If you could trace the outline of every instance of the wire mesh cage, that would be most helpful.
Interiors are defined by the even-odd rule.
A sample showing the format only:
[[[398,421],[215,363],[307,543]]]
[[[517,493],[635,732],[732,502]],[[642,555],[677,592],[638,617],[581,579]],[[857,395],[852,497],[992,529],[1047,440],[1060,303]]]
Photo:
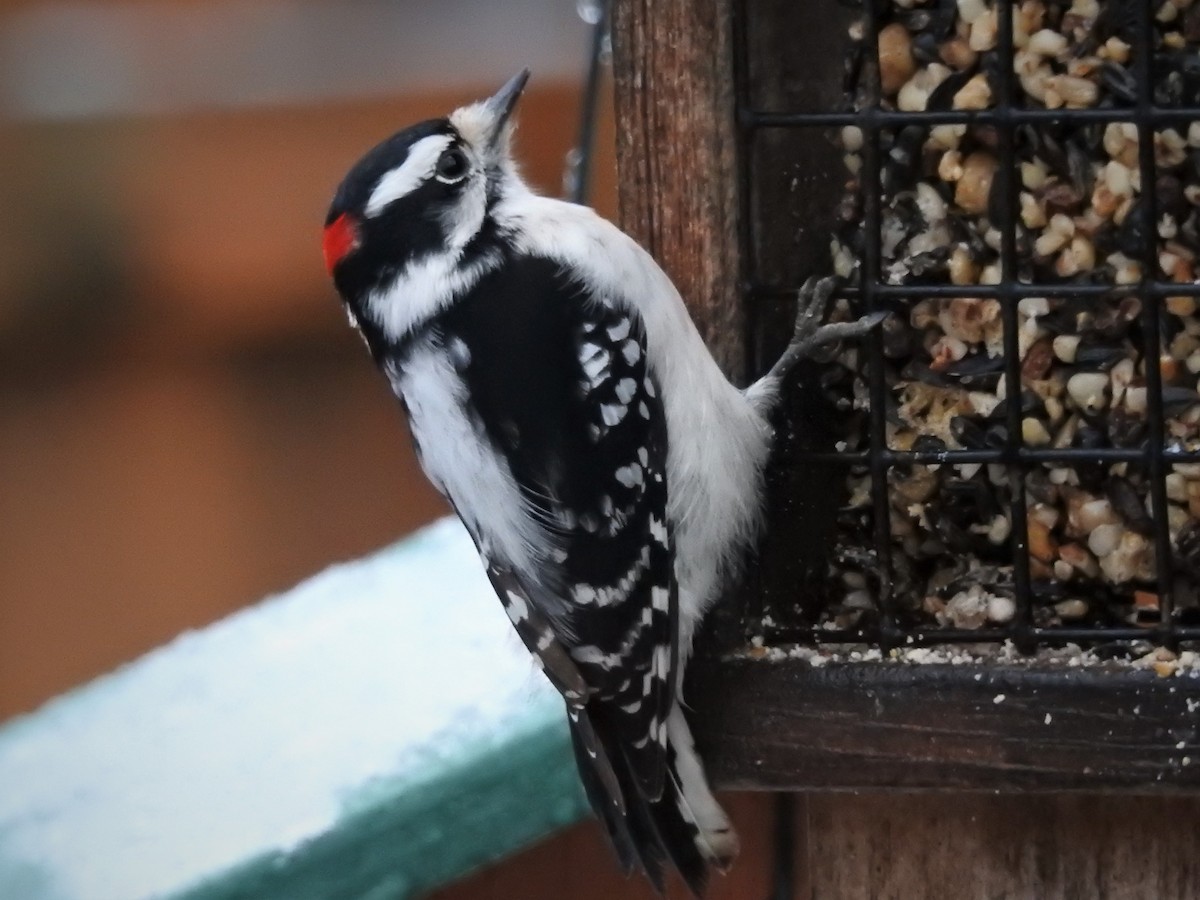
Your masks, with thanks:
[[[1200,7],[1183,0],[900,0],[807,4],[752,0],[736,7],[733,40],[744,290],[753,356],[763,364],[777,351],[794,293],[809,275],[834,271],[844,279],[833,315],[890,312],[881,330],[861,345],[836,348],[801,375],[772,485],[774,536],[745,612],[746,631],[768,641],[864,642],[880,647],[1009,642],[1026,652],[1050,645],[1120,646],[1146,641],[1175,648],[1200,636],[1200,413],[1196,257],[1200,243]]]

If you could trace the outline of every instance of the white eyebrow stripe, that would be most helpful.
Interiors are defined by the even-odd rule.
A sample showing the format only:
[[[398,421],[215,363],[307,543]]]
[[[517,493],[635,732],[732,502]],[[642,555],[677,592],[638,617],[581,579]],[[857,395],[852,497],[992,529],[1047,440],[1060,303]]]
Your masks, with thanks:
[[[368,217],[378,215],[391,203],[406,195],[421,185],[432,175],[438,159],[443,151],[449,146],[453,139],[451,135],[432,135],[418,141],[412,145],[404,162],[381,177],[368,199],[363,213]]]

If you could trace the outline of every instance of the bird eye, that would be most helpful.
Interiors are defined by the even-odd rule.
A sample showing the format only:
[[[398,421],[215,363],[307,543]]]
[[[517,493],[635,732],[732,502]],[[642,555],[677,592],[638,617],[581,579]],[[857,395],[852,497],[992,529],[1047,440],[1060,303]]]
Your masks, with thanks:
[[[439,157],[435,172],[436,178],[445,183],[452,184],[462,180],[466,176],[469,166],[467,158],[461,149],[457,147],[450,147]]]

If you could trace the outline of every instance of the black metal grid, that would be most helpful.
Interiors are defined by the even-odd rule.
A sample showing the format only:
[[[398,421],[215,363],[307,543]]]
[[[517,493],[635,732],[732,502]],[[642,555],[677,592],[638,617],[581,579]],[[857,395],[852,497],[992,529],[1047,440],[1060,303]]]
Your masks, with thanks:
[[[1007,443],[998,449],[974,450],[901,451],[888,448],[885,433],[886,391],[882,339],[877,333],[866,344],[866,372],[870,401],[868,450],[800,453],[800,461],[869,469],[874,517],[874,550],[878,563],[877,621],[851,630],[785,627],[761,629],[762,606],[752,612],[752,630],[764,632],[769,642],[872,643],[883,647],[1011,641],[1024,652],[1071,642],[1090,644],[1119,641],[1150,641],[1170,647],[1200,639],[1200,627],[1178,622],[1172,592],[1172,550],[1168,526],[1165,475],[1170,462],[1200,462],[1200,452],[1164,448],[1164,401],[1159,366],[1145,365],[1148,436],[1141,448],[1063,449],[1032,448],[1022,444],[1021,403],[1007,404]],[[1018,301],[1026,297],[1104,297],[1119,293],[1135,294],[1141,300],[1142,359],[1157,360],[1160,355],[1159,311],[1164,296],[1200,295],[1200,283],[1182,284],[1158,280],[1157,239],[1153,231],[1142,243],[1140,282],[1132,286],[1019,283],[1016,260],[1017,189],[1014,132],[1022,124],[1133,122],[1139,137],[1139,169],[1147,222],[1156,223],[1154,136],[1156,128],[1200,120],[1200,108],[1158,107],[1153,100],[1154,3],[1138,3],[1136,34],[1132,46],[1138,95],[1132,106],[1077,109],[1024,108],[1014,103],[1012,0],[997,0],[1001,68],[992,109],[906,112],[882,108],[878,64],[879,9],[889,0],[862,0],[865,103],[856,110],[775,111],[755,108],[751,96],[746,3],[734,3],[734,96],[740,172],[740,235],[744,273],[743,299],[749,309],[765,300],[793,296],[800,285],[767,283],[759,277],[755,247],[757,232],[773,223],[753,221],[751,199],[753,147],[766,130],[856,125],[863,133],[861,187],[866,237],[857,283],[842,293],[859,301],[862,312],[880,310],[882,300],[946,297],[993,298],[1001,302],[1007,396],[1020,396],[1021,377],[1018,347]],[[1047,462],[1122,462],[1141,463],[1149,478],[1160,622],[1152,627],[1086,625],[1041,627],[1034,624],[1027,532],[1024,478],[1032,466]],[[887,471],[904,463],[990,463],[1006,465],[1009,472],[1011,540],[1016,612],[1010,624],[976,629],[901,626],[895,613]],[[881,283],[881,132],[907,125],[961,124],[994,126],[999,136],[997,177],[1002,198],[999,220],[1001,280],[996,285],[894,285]]]

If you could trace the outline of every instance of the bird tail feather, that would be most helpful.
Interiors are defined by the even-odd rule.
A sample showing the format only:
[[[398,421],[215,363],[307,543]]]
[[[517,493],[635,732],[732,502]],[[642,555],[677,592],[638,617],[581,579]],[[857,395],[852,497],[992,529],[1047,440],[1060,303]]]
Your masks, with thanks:
[[[709,789],[682,710],[676,704],[668,719],[667,771],[661,796],[656,801],[645,796],[633,769],[604,721],[603,709],[590,709],[591,736],[599,739],[596,757],[591,754],[595,744],[585,740],[576,722],[570,724],[577,763],[588,800],[605,828],[622,868],[627,875],[640,868],[659,892],[665,893],[665,871],[668,864],[677,870],[695,897],[703,896],[710,865],[725,871],[739,851],[736,833]],[[611,796],[609,772],[615,774],[621,797]]]

